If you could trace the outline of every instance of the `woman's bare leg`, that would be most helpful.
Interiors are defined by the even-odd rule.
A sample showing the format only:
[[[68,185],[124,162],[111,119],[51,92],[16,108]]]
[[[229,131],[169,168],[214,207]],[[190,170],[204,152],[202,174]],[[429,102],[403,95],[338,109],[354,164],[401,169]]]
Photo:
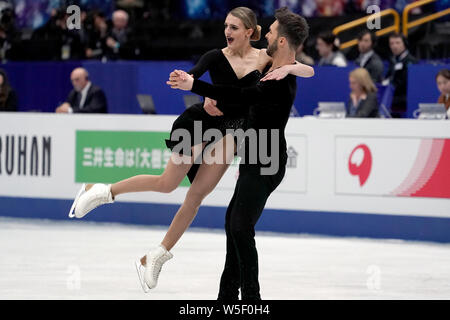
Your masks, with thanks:
[[[156,192],[169,193],[176,189],[184,178],[193,164],[194,160],[201,152],[205,144],[204,142],[203,144],[192,147],[193,155],[192,157],[183,156],[175,153],[172,153],[171,157],[164,171],[161,175],[138,175],[118,182],[111,185],[111,192],[113,197],[126,193],[151,191]]]
[[[213,163],[206,158],[204,159],[204,163],[202,163],[182,205],[177,212],[161,244],[170,251],[190,225],[196,215],[203,200],[208,194],[212,192],[228,168],[234,156],[234,140],[231,135],[227,135],[215,145],[217,146],[213,155],[218,163]],[[216,145],[221,143],[224,145]]]

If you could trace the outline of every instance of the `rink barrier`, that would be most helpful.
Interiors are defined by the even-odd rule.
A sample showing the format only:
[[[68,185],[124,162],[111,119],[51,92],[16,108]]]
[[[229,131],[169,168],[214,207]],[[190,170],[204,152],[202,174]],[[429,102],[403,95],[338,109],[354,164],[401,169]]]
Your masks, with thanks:
[[[378,214],[283,210],[265,209],[256,227],[257,232],[259,231],[303,235],[309,234],[327,236],[351,237],[439,242],[440,243],[450,243],[450,218],[437,218]],[[117,203],[98,208],[81,220],[67,218],[67,213],[72,201],[0,197],[0,216],[17,218],[63,220],[67,221],[100,222],[152,226],[168,226],[179,207],[178,205],[134,203]],[[224,226],[226,207],[202,206],[190,227],[224,230]]]
[[[259,230],[278,232],[450,242],[450,132],[447,121],[359,119],[343,119],[291,118],[286,129],[288,159],[285,178],[267,202],[265,211],[258,225]],[[171,116],[103,115],[68,115],[20,113],[12,114],[1,113],[0,119],[0,215],[44,219],[66,219],[74,197],[82,183],[112,183],[137,174],[161,174],[171,154],[164,141],[175,118]],[[168,225],[184,198],[190,183],[185,179],[175,191],[169,194],[155,193],[136,193],[119,196],[115,204],[103,207],[87,220],[149,225]],[[213,192],[205,200],[192,226],[223,229],[225,211],[232,196],[239,172],[238,159],[235,159]]]

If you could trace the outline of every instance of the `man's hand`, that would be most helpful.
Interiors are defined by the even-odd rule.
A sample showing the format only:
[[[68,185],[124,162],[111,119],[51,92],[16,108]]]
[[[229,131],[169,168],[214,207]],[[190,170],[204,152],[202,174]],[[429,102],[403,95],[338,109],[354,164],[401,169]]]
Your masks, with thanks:
[[[55,112],[58,113],[69,113],[70,108],[70,104],[68,103],[63,103],[62,105],[57,108],[56,108]]]
[[[206,97],[204,103],[204,108],[207,113],[211,116],[223,116],[222,110],[221,112],[220,109],[217,108],[217,101]]]
[[[107,46],[111,48],[115,48],[117,43],[112,37],[108,37],[106,41]]]
[[[178,89],[186,91],[190,91],[192,89],[193,85],[194,79],[192,76],[181,70],[175,70],[170,74],[169,79],[169,81],[165,82],[173,89]]]

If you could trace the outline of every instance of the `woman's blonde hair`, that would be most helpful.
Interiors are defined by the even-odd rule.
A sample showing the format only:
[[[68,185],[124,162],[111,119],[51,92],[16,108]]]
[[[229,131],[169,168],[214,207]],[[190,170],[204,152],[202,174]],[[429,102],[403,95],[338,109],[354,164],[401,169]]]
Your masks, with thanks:
[[[353,78],[362,88],[366,94],[368,93],[372,93],[377,92],[377,89],[368,72],[365,68],[357,68],[351,72],[349,76]]]
[[[255,12],[249,8],[245,7],[238,7],[233,9],[228,13],[239,19],[242,21],[246,29],[252,29],[253,33],[250,38],[251,41],[259,41],[261,37],[261,30],[262,30],[261,26],[257,24],[257,18]]]

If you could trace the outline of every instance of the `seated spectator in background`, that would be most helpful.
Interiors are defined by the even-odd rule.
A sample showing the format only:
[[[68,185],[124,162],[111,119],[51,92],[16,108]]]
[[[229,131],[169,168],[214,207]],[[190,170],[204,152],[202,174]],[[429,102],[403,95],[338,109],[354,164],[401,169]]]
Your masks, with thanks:
[[[436,81],[438,89],[439,90],[441,94],[439,98],[438,99],[438,103],[444,104],[447,110],[447,114],[450,119],[450,70],[448,69],[443,69],[438,72],[438,73],[436,77]]]
[[[56,113],[107,113],[107,103],[105,94],[101,88],[92,84],[89,80],[89,74],[84,68],[77,68],[71,72],[71,79],[74,89],[69,94],[66,102],[65,102],[56,109]]]
[[[350,89],[351,89],[350,98],[347,104],[347,117],[372,118],[379,117],[378,108],[377,93],[376,95],[377,90],[367,70],[363,68],[357,68],[350,73],[349,77]]]
[[[314,59],[304,53],[303,48],[304,50],[304,46],[302,43],[297,50],[296,55],[296,61],[297,61],[304,64],[312,66],[313,65],[314,65]]]
[[[400,117],[406,110],[406,102],[408,74],[408,67],[412,64],[418,62],[409,52],[407,48],[407,43],[406,38],[401,34],[395,33],[390,35],[389,40],[389,44],[392,55],[390,59],[390,63],[386,78],[383,82],[384,85],[391,84],[394,86],[394,94],[392,104],[393,117]]]
[[[10,85],[8,79],[6,72],[2,69],[0,69],[0,111],[7,111],[12,112],[17,111],[18,103],[17,96],[15,92]]]
[[[373,82],[377,83],[381,83],[383,76],[384,68],[383,63],[379,55],[374,52],[374,47],[376,43],[376,37],[375,33],[366,30],[358,35],[358,45],[359,57],[355,60],[355,64],[361,67],[366,69],[369,73],[371,77]]]
[[[345,67],[347,66],[347,61],[345,57],[339,50],[338,45],[339,47],[339,42],[335,35],[330,32],[319,33],[316,44],[316,48],[321,58],[319,62],[319,66],[332,65],[332,66]]]

